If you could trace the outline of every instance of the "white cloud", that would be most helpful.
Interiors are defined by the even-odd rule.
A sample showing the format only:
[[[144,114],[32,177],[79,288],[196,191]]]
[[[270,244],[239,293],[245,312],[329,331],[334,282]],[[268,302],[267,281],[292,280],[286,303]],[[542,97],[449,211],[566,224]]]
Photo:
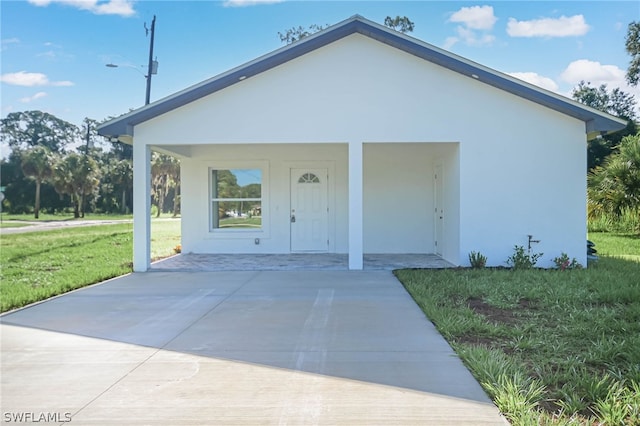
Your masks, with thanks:
[[[599,86],[600,84],[616,85],[618,88],[623,82],[626,87],[625,78],[625,70],[613,65],[604,65],[599,62],[585,59],[580,59],[570,63],[561,75],[561,79],[566,82],[572,84],[576,84],[583,80]]]
[[[19,44],[20,42],[21,41],[17,38],[10,38],[6,39],[2,39],[1,42],[1,50],[5,50],[5,49],[9,48],[10,45]]]
[[[494,14],[493,7],[484,5],[486,6],[481,6],[463,7],[452,14],[449,20],[450,22],[461,23],[467,28],[475,30],[491,30],[498,19]]]
[[[41,73],[33,73],[22,71],[15,73],[8,73],[0,75],[0,81],[7,84],[12,85],[29,87],[40,86],[74,86],[73,82],[69,81],[50,81],[46,75]]]
[[[38,99],[40,99],[47,96],[47,93],[45,92],[38,92],[32,96],[28,97],[24,97],[20,99],[20,102],[25,103],[29,103]]]
[[[585,34],[590,30],[590,26],[586,22],[583,15],[575,15],[570,17],[562,16],[559,18],[544,18],[525,21],[519,21],[510,17],[507,26],[507,33],[512,37],[561,37],[580,36]]]
[[[448,21],[450,22],[461,23],[456,28],[457,35],[449,37],[445,40],[444,48],[449,49],[458,42],[462,42],[468,45],[477,46],[490,45],[495,41],[495,37],[489,33],[498,19],[494,14],[492,6],[474,6],[472,7],[464,7],[452,14]]]
[[[242,7],[258,5],[269,4],[273,4],[282,2],[285,0],[227,0],[222,4],[226,7]]]
[[[109,0],[105,1],[95,0],[28,0],[28,2],[36,6],[45,7],[51,4],[59,4],[74,7],[81,10],[85,10],[98,15],[117,15],[125,17],[133,16],[135,13],[132,0]]]
[[[628,85],[625,78],[626,71],[615,65],[606,65],[596,61],[592,61],[585,59],[580,59],[570,63],[560,76],[561,80],[575,87],[582,81],[589,83],[593,86],[598,87],[603,84],[607,85],[608,90],[618,88],[624,92],[633,95],[636,101],[640,103],[640,86],[634,87]],[[640,113],[640,105],[638,105],[638,110]]]
[[[557,83],[552,79],[538,74],[534,72],[513,72],[508,74],[514,77],[547,90],[555,92],[559,92],[559,87]]]

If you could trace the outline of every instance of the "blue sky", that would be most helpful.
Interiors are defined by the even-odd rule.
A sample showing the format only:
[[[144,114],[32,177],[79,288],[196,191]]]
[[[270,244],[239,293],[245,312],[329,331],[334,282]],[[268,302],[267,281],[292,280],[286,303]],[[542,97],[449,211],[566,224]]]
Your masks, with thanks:
[[[2,50],[1,55],[1,117],[15,111],[43,110],[79,126],[85,116],[99,121],[144,105],[146,63],[148,59],[149,39],[145,34],[144,24],[150,25],[153,15],[157,16],[154,54],[159,62],[158,74],[152,77],[152,102],[281,47],[278,34],[295,25],[334,24],[357,14],[381,24],[387,16],[407,16],[416,24],[412,36],[500,71],[506,72],[567,96],[580,80],[621,88],[640,99],[640,90],[626,86],[624,76],[630,58],[624,50],[624,40],[629,22],[640,19],[640,3],[636,1],[479,1],[253,1],[41,0],[0,2]],[[120,64],[120,68],[107,68],[108,63]]]

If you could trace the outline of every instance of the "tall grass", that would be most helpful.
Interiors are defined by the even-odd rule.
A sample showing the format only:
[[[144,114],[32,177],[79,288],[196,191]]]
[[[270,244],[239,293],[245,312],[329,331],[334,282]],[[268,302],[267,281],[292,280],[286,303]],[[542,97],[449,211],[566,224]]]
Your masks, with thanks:
[[[608,213],[591,211],[589,214],[588,223],[588,232],[604,232],[627,233],[633,233],[640,236],[640,215],[638,210],[625,209],[619,217],[613,215]]]
[[[638,425],[640,401],[640,316],[640,257],[620,257],[628,252],[640,254],[640,239],[625,235],[593,234],[593,240],[602,252],[616,256],[601,256],[600,261],[587,269],[573,270],[496,270],[492,269],[420,270],[396,270],[397,276],[429,318],[457,352],[498,406],[514,425],[610,425]]]

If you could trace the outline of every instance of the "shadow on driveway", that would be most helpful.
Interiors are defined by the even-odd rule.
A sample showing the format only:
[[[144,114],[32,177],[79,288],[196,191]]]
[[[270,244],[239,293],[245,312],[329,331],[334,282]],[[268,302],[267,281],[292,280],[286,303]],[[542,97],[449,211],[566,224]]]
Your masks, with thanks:
[[[249,271],[241,272],[160,272],[133,274],[90,287],[2,316],[2,415],[24,412],[67,414],[80,424],[311,424],[505,424],[498,411],[462,363],[390,271]]]

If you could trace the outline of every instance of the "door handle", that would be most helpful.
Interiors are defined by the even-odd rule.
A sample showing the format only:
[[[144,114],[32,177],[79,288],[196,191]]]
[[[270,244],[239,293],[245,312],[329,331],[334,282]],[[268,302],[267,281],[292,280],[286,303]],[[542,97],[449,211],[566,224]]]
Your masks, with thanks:
[[[291,215],[291,223],[295,223],[296,221],[295,215]]]

